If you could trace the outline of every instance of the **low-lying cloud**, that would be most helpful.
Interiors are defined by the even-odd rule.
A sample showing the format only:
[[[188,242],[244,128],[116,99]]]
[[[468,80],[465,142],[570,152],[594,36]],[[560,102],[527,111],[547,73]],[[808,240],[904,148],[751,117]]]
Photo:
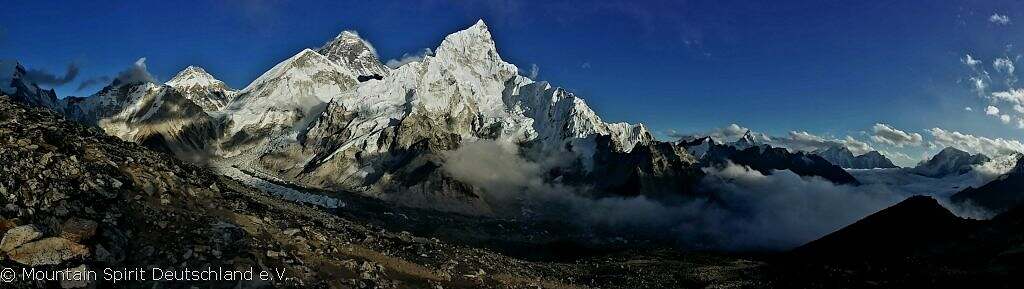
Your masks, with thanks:
[[[703,169],[706,176],[699,186],[713,193],[714,200],[702,197],[675,200],[651,199],[647,197],[586,197],[596,195],[585,187],[575,187],[544,177],[550,169],[573,161],[563,156],[539,162],[526,160],[515,145],[506,142],[483,140],[463,144],[460,148],[445,154],[446,161],[442,169],[456,179],[481,189],[484,198],[492,207],[501,208],[519,218],[542,218],[573,221],[577,224],[589,228],[604,228],[608,231],[639,233],[654,238],[671,238],[686,247],[705,249],[746,250],[786,250],[821,237],[916,194],[928,194],[944,198],[961,186],[975,186],[985,178],[967,174],[959,179],[932,179],[909,174],[902,170],[863,170],[877,175],[857,175],[864,184],[859,186],[837,185],[819,177],[802,177],[787,170],[764,174],[744,166],[729,164],[723,167]],[[970,216],[985,216],[975,211],[948,205],[953,211]],[[992,167],[993,175],[1005,168]]]
[[[63,75],[59,75],[40,69],[29,69],[26,71],[25,78],[30,81],[40,85],[58,86],[66,84],[75,80],[80,71],[79,66],[73,62],[68,64],[67,70]]]
[[[129,68],[119,73],[116,79],[122,83],[151,82],[156,82],[155,78],[148,72],[146,63],[146,59],[147,58],[143,57],[134,62]]]
[[[972,153],[981,153],[991,157],[996,156],[1019,153],[1024,153],[1024,144],[1016,140],[999,138],[989,138],[958,132],[960,131],[949,131],[939,128],[933,128],[927,131],[933,136],[934,140],[932,141],[933,145],[940,147],[952,147]]]
[[[107,76],[97,76],[99,77],[94,77],[86,79],[81,81],[76,91],[82,91],[90,87],[97,85],[103,85],[111,82],[111,78]]]

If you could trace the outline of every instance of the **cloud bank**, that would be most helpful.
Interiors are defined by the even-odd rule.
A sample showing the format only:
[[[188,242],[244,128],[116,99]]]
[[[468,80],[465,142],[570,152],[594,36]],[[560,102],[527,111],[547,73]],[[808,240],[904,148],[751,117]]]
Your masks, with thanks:
[[[146,58],[142,57],[136,61],[127,69],[119,73],[115,79],[121,83],[152,82],[156,82],[155,78],[148,72],[146,64]]]
[[[66,71],[63,76],[52,73],[39,69],[29,69],[26,71],[25,78],[32,82],[41,85],[58,86],[66,84],[75,80],[78,75],[80,70],[76,63],[72,62],[68,66]]]
[[[911,146],[917,146],[921,144],[923,140],[922,134],[914,133],[909,133],[892,127],[886,124],[877,123],[872,127],[874,134],[871,138],[873,141],[898,147]]]
[[[701,197],[673,200],[656,200],[645,197],[585,197],[596,195],[588,188],[571,186],[544,177],[550,169],[568,164],[573,161],[562,156],[552,160],[540,157],[538,162],[525,159],[515,145],[500,141],[481,140],[465,143],[459,148],[446,153],[442,170],[458,180],[479,188],[484,198],[491,206],[525,219],[570,220],[579,226],[603,232],[626,232],[652,238],[670,238],[685,247],[704,249],[747,250],[786,250],[823,236],[915,194],[948,191],[955,186],[975,183],[975,178],[941,180],[931,179],[907,185],[901,182],[907,177],[868,177],[862,186],[836,185],[819,177],[802,177],[787,170],[764,174],[744,166],[729,163],[725,167],[704,169],[706,176],[699,185],[715,195],[715,200]],[[966,210],[952,208],[959,213]],[[870,172],[883,170],[864,170]]]
[[[952,147],[972,153],[981,153],[991,157],[1024,152],[1024,144],[1016,140],[997,138],[980,137],[955,131],[949,131],[939,128],[933,128],[927,131],[932,135],[934,139],[932,143],[939,147]]]

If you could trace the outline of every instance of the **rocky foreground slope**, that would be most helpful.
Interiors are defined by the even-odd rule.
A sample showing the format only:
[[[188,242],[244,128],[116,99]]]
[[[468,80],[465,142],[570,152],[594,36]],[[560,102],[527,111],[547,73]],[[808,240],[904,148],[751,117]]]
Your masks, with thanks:
[[[1024,273],[1024,252],[1021,241],[1024,237],[1024,207],[1018,206],[989,220],[970,220],[957,217],[931,197],[915,196],[863,219],[838,231],[802,246],[776,260],[768,271],[779,288],[1020,288],[1024,283],[1019,277]]]
[[[456,236],[472,233],[438,234],[442,239],[392,230],[349,217],[358,212],[369,219],[403,218],[410,228],[427,228],[414,220],[430,219],[453,228],[468,227],[457,222],[462,219],[435,212],[416,215],[412,212],[394,213],[384,204],[352,202],[336,215],[319,208],[288,202],[189,164],[102,133],[99,129],[63,119],[48,109],[26,107],[0,95],[0,234],[4,235],[0,263],[5,267],[47,269],[102,270],[109,267],[174,268],[224,268],[286,271],[287,279],[264,282],[245,282],[239,287],[408,288],[655,288],[721,285],[743,288],[756,285],[758,263],[704,254],[683,254],[673,250],[642,250],[572,258],[569,262],[529,261],[495,253],[490,249],[461,246]],[[160,283],[161,288],[237,288],[238,282]],[[86,285],[73,282],[38,282],[16,281],[15,288],[76,287]],[[153,288],[153,281],[118,283],[118,287]],[[92,281],[102,287],[113,285],[106,281]],[[513,229],[517,224],[502,225]]]

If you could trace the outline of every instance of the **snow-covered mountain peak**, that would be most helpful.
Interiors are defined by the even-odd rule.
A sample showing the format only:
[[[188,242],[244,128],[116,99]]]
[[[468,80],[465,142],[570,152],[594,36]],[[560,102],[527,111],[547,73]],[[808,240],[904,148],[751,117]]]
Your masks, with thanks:
[[[197,66],[188,66],[177,74],[171,79],[164,84],[177,88],[188,88],[195,87],[228,89],[225,83],[217,79],[202,68]]]
[[[516,66],[503,62],[497,52],[496,45],[489,30],[484,22],[481,20],[472,26],[446,36],[436,51],[436,58],[442,59],[446,63],[469,65],[488,70],[490,72],[512,68]]]
[[[912,172],[922,175],[932,177],[941,177],[954,174],[959,175],[971,170],[972,166],[982,164],[991,160],[991,159],[981,153],[973,155],[967,152],[951,147],[947,147],[927,161],[923,162],[916,167],[912,169]]]
[[[167,82],[165,84],[174,88],[182,93],[185,97],[201,107],[205,111],[209,112],[219,110],[225,106],[235,92],[223,82],[217,79],[202,68],[197,66],[188,66]]]
[[[356,76],[351,70],[340,66],[326,57],[310,49],[306,49],[276,65],[251,83],[236,96],[220,112],[228,117],[230,125],[227,131],[229,136],[241,138],[253,138],[246,141],[243,146],[227,145],[233,149],[244,149],[260,143],[249,143],[254,139],[265,139],[277,137],[280,132],[285,134],[293,140],[296,126],[302,126],[331,100],[353,90],[358,84]]]
[[[340,66],[350,69],[359,76],[370,76],[375,75],[383,77],[389,75],[390,69],[381,62],[375,48],[367,41],[361,38],[356,31],[345,30],[316,51],[326,57],[335,62]]]
[[[815,151],[814,154],[820,156],[833,164],[843,168],[856,169],[891,168],[896,167],[890,160],[880,153],[876,151],[871,151],[864,154],[855,156],[848,147],[841,145],[833,145],[826,149]]]
[[[747,130],[741,138],[731,144],[734,147],[741,150],[752,147],[757,146],[757,143],[750,130]]]

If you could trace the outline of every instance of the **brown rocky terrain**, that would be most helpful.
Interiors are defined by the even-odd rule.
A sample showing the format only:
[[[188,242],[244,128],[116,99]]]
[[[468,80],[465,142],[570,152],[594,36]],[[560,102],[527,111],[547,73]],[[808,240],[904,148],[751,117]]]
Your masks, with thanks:
[[[160,268],[166,270],[221,268],[228,270],[284,270],[286,278],[260,282],[196,282],[136,281],[113,284],[109,281],[72,282],[16,280],[3,286],[22,288],[68,287],[195,288],[309,287],[320,288],[740,288],[767,286],[758,281],[760,262],[715,254],[687,253],[658,246],[637,246],[632,249],[579,255],[560,260],[542,260],[499,253],[497,248],[510,245],[486,246],[485,237],[462,238],[488,230],[432,229],[411,233],[404,229],[447,223],[446,228],[460,228],[468,218],[453,214],[438,214],[403,211],[365,199],[334,211],[287,201],[167,155],[104,134],[98,129],[69,121],[44,108],[30,108],[0,96],[0,202],[1,266],[16,269],[99,271],[102,280],[104,268]],[[401,215],[412,223],[401,227],[389,217]],[[494,221],[495,226],[518,226],[514,221]]]

